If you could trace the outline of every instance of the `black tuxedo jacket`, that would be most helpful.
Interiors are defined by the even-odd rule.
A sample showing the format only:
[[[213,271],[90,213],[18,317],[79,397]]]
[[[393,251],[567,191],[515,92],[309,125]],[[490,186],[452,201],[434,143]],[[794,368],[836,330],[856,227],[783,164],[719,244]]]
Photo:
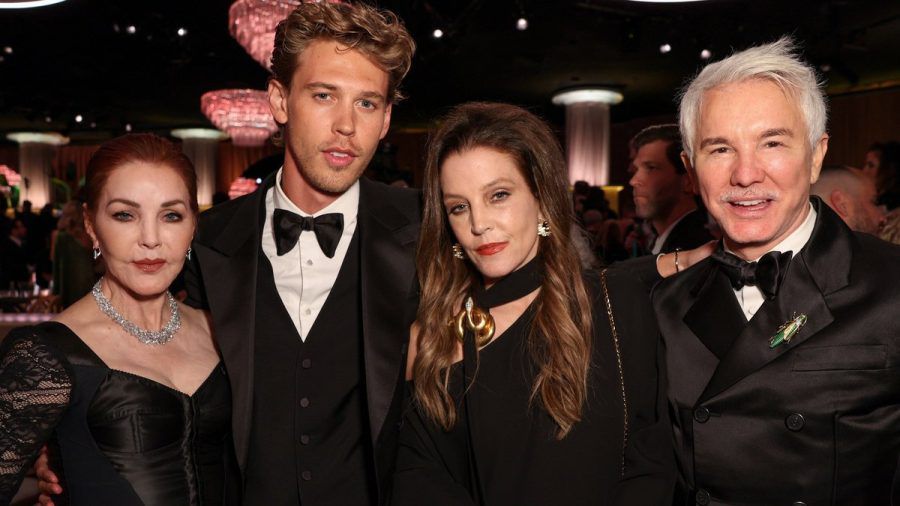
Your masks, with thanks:
[[[714,238],[707,228],[707,219],[706,212],[700,209],[695,209],[687,214],[675,225],[663,244],[660,253],[670,253],[676,249],[685,250],[696,248],[713,240]]]
[[[369,426],[375,461],[374,466],[382,496],[394,463],[397,431],[402,409],[403,382],[409,327],[414,319],[418,301],[414,257],[420,222],[420,197],[417,191],[386,186],[363,178],[360,182],[358,224],[361,264],[361,296],[365,377]],[[190,305],[210,310],[216,339],[230,378],[233,398],[233,427],[235,451],[242,474],[246,468],[253,401],[255,308],[258,256],[261,251],[261,220],[266,192],[275,183],[273,175],[251,194],[216,207],[202,214],[193,245],[192,259],[185,273]]]
[[[659,283],[652,296],[663,337],[668,383],[667,388],[680,469],[681,504],[748,505],[806,504],[811,505],[900,505],[900,480],[897,475],[900,436],[900,249],[866,234],[853,234],[829,208],[815,197],[813,201],[818,217],[810,240],[791,263],[777,297],[765,303],[748,323],[744,318],[728,280],[711,258]],[[804,313],[809,320],[789,342],[770,350],[768,340],[785,321]]]

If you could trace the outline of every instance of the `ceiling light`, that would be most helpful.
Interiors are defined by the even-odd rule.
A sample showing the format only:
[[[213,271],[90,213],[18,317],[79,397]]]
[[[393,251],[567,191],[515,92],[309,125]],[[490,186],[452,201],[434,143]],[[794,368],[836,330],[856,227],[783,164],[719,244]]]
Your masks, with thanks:
[[[170,132],[172,136],[183,140],[190,139],[217,140],[223,140],[228,138],[228,135],[220,130],[207,128],[185,128],[181,129],[175,129]]]
[[[132,125],[129,123],[127,123],[124,128],[126,132],[131,132],[132,130]]]
[[[830,64],[826,63],[824,63],[820,65],[820,70],[823,72],[827,72],[831,71],[832,68]]]
[[[34,143],[54,145],[63,145],[68,144],[69,138],[57,133],[51,132],[15,132],[6,135],[7,139],[21,144],[30,143]]]
[[[522,17],[517,20],[516,26],[517,30],[522,31],[527,30],[528,26],[528,21],[526,18]]]
[[[621,102],[624,97],[619,91],[602,88],[577,88],[562,91],[555,94],[552,99],[552,102],[557,105],[567,105],[581,103],[602,103],[615,105]]]
[[[435,29],[432,34],[433,38],[438,39],[442,38],[444,34],[444,32],[440,29]]]
[[[671,45],[667,43],[663,43],[659,48],[660,53],[665,54],[669,53],[672,49]]]
[[[13,48],[10,46],[5,46],[3,50],[5,54],[12,54],[13,52]]]
[[[274,44],[275,31],[279,22],[286,18],[297,6],[301,2],[294,0],[236,0],[229,9],[229,31],[231,35],[247,52],[250,56],[265,68],[269,70]]]
[[[44,119],[46,123],[51,123],[52,121],[52,117],[48,115],[47,117],[46,115]]]
[[[178,36],[183,37],[189,32],[185,29],[186,28],[181,27],[177,29],[177,32]]]
[[[91,122],[90,125],[91,128],[96,128],[97,126],[96,122]]]
[[[266,91],[246,89],[224,89],[205,93],[201,97],[201,110],[218,129],[227,132],[236,146],[262,146],[271,135],[279,130],[270,110]]]
[[[77,123],[81,123],[83,120],[83,116],[80,114],[79,114],[74,117],[76,118],[74,118]]]
[[[703,49],[700,53],[700,58],[704,60],[708,60],[712,55],[711,51],[707,49]]]
[[[0,9],[21,9],[47,6],[63,2],[64,0],[4,0],[0,2]]]
[[[133,25],[128,25],[126,28],[126,32],[130,34],[135,34],[136,32],[136,27]]]

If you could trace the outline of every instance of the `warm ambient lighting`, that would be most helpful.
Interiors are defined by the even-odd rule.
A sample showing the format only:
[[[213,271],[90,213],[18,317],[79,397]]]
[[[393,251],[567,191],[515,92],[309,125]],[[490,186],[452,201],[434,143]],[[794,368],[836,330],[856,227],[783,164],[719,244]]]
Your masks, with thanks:
[[[228,133],[236,146],[262,146],[272,133],[278,132],[278,128],[270,111],[266,92],[261,90],[243,89],[228,89],[208,92],[201,96],[201,110],[218,129]]]
[[[194,139],[217,140],[223,140],[227,138],[227,134],[215,129],[203,128],[185,128],[181,129],[175,129],[170,132],[172,136],[181,139]]]
[[[552,102],[557,105],[566,105],[582,103],[602,103],[614,105],[622,102],[624,97],[620,92],[608,89],[592,88],[582,88],[562,91],[553,96]]]
[[[69,143],[69,138],[57,133],[47,132],[15,132],[7,135],[7,139],[22,144],[31,143],[35,143],[53,145],[64,145]]]
[[[51,5],[63,2],[64,0],[4,0],[0,2],[0,9],[20,9],[40,7]]]

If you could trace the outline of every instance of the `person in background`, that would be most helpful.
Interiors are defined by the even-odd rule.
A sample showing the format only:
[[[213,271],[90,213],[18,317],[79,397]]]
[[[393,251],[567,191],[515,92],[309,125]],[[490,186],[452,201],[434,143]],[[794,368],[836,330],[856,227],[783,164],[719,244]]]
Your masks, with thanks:
[[[629,170],[631,177],[628,184],[633,188],[633,193],[636,215],[650,223],[656,236],[648,251],[653,255],[698,247],[714,239],[706,227],[707,217],[705,211],[697,207],[693,182],[681,159],[682,143],[677,124],[661,124],[647,127],[632,138],[630,144],[635,155]]]
[[[78,201],[71,201],[63,206],[57,229],[52,236],[53,294],[59,296],[59,302],[63,308],[67,308],[89,293],[96,280],[91,248],[91,240],[85,229],[83,209],[83,203]]]
[[[888,142],[877,142],[871,145],[866,153],[862,172],[875,182],[879,197],[879,204],[884,205],[889,212],[900,207],[900,142],[890,141]]]
[[[877,204],[878,197],[874,181],[848,166],[823,167],[818,179],[811,187],[811,194],[819,197],[833,210],[840,216],[851,230],[868,233],[877,236],[885,222],[885,213],[883,208]]]
[[[14,218],[8,222],[8,227],[0,232],[0,289],[23,290],[30,279],[30,272],[29,267],[32,265],[28,253],[26,241],[28,230],[21,218]]]

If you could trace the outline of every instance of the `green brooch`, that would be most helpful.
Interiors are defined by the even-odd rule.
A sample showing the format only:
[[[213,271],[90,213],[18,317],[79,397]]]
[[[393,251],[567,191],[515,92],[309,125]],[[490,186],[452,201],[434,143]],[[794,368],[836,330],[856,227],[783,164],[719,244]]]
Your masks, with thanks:
[[[803,326],[807,321],[807,316],[801,313],[800,315],[795,314],[792,318],[780,326],[773,337],[769,341],[770,350],[784,343],[789,343],[793,337]]]

